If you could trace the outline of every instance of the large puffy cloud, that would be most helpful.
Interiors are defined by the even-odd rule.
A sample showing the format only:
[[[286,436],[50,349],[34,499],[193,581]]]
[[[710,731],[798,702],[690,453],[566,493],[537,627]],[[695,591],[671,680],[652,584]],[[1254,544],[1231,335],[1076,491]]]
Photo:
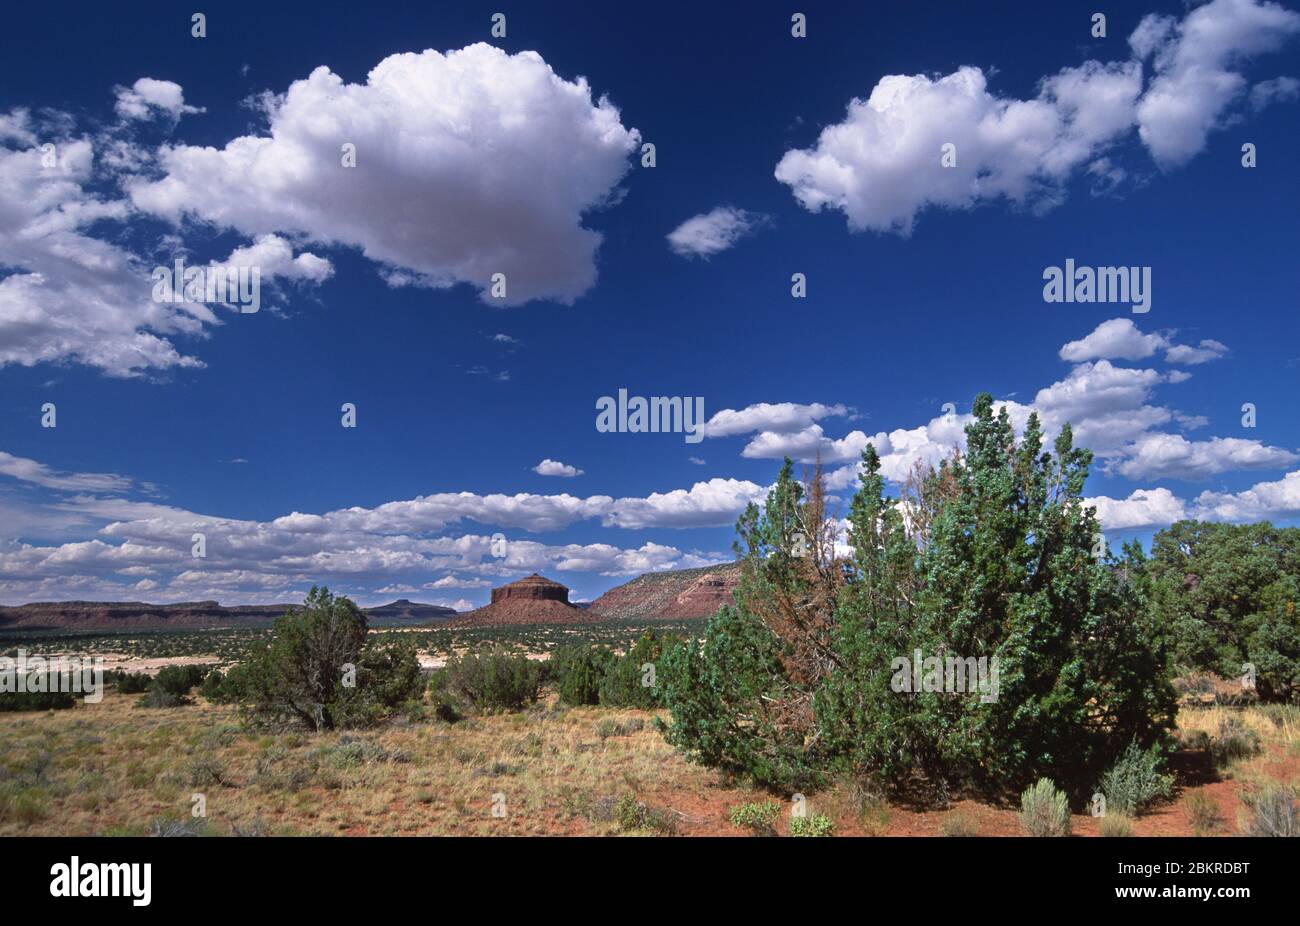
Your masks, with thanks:
[[[767,221],[767,216],[728,206],[720,206],[706,213],[690,217],[666,236],[672,251],[680,256],[708,258],[732,247],[740,240],[754,231]]]
[[[1196,498],[1198,517],[1242,522],[1284,517],[1293,517],[1300,513],[1300,471],[1292,471],[1277,481],[1259,483],[1246,490],[1236,493],[1205,491]]]
[[[89,232],[96,223],[129,221],[133,215],[129,202],[104,198],[87,190],[97,179],[95,147],[89,139],[54,136],[53,149],[30,148],[19,150],[0,147],[0,265],[16,271],[0,280],[0,365],[77,361],[114,376],[134,376],[150,371],[202,366],[202,362],[177,350],[174,337],[201,337],[218,318],[205,303],[155,300],[150,261]],[[260,266],[262,283],[269,284],[279,278],[318,284],[331,274],[330,262],[310,254],[294,255],[288,240],[266,235],[247,248],[237,248],[228,260],[209,266]],[[30,126],[29,116],[10,114],[16,125]]]
[[[1133,127],[1161,166],[1181,164],[1202,149],[1209,131],[1222,123],[1229,108],[1245,93],[1247,79],[1233,68],[1252,56],[1277,49],[1300,28],[1300,15],[1260,0],[1213,0],[1178,21],[1169,17],[1147,16],[1129,39],[1135,59],[1104,64],[1093,59],[1042,79],[1035,98],[1017,99],[991,93],[984,71],[968,65],[944,76],[890,75],[881,78],[867,98],[850,100],[844,120],[823,129],[813,147],[786,151],[774,174],[808,210],[837,209],[845,213],[850,230],[910,232],[919,213],[930,207],[963,209],[1001,198],[1042,211],[1059,203],[1069,178],[1081,169],[1112,184],[1125,175],[1104,153],[1131,135]],[[1259,85],[1255,107],[1292,95],[1293,87],[1284,81]],[[1154,77],[1144,93],[1142,62],[1154,54]],[[943,145],[955,145],[955,165],[944,166],[939,155]]]
[[[56,143],[53,164],[45,165],[41,149],[12,150],[0,147],[0,265],[18,270],[0,280],[0,366],[70,360],[93,366],[113,375],[130,376],[145,370],[201,365],[198,360],[180,354],[166,335],[201,333],[203,323],[182,306],[152,301],[147,266],[122,248],[86,234],[86,228],[99,221],[124,219],[129,211],[126,203],[101,199],[85,191],[93,172],[94,155],[90,141],[70,138]]]
[[[1165,526],[1187,517],[1187,509],[1185,503],[1166,488],[1157,488],[1152,490],[1140,489],[1134,491],[1126,499],[1115,499],[1105,496],[1085,499],[1085,504],[1095,507],[1098,519],[1104,528],[1118,530]]]
[[[644,498],[621,498],[612,507],[604,521],[607,525],[626,528],[667,527],[677,528],[731,525],[748,503],[761,501],[767,494],[766,488],[745,480],[715,478],[694,484],[689,490],[679,489],[664,493],[653,493]]]
[[[846,214],[850,228],[910,233],[917,213],[928,207],[962,208],[1003,197],[1018,203],[1050,204],[1059,194],[1060,182],[1132,124],[1132,110],[1141,87],[1140,67],[1130,64],[1105,66],[1092,61],[1046,80],[1037,99],[1013,100],[988,92],[986,75],[977,67],[964,67],[942,78],[894,75],[883,77],[866,100],[852,100],[845,121],[825,128],[813,149],[787,151],[774,172],[808,210],[839,209]],[[940,162],[941,147],[950,143],[955,146],[956,165],[947,168]]]
[[[1279,469],[1299,461],[1300,455],[1282,448],[1265,445],[1256,440],[1217,437],[1203,441],[1190,441],[1178,434],[1154,433],[1141,436],[1126,449],[1125,459],[1112,469],[1119,474],[1131,479],[1170,478],[1197,480],[1228,471],[1256,469]]]
[[[599,234],[581,225],[584,213],[613,199],[640,135],[621,124],[618,110],[605,98],[594,103],[586,79],[562,80],[535,51],[509,55],[494,46],[478,44],[456,51],[393,55],[378,63],[364,84],[351,84],[322,66],[265,103],[268,133],[235,138],[222,149],[181,145],[159,152],[164,177],[131,185],[132,200],[142,209],[176,221],[189,214],[248,234],[293,233],[318,242],[354,246],[389,269],[388,281],[441,287],[464,282],[486,291],[495,272],[507,274],[507,305],[545,298],[570,303],[593,285]],[[355,144],[356,167],[342,167],[341,147]]]
[[[759,459],[780,459],[787,456],[802,462],[811,463],[818,461],[828,464],[848,461],[858,458],[870,439],[864,432],[856,429],[841,439],[827,438],[821,425],[813,424],[801,430],[793,432],[764,431],[753,438],[742,451],[742,457]]]
[[[1133,361],[1147,358],[1167,345],[1166,338],[1157,333],[1142,333],[1129,318],[1117,318],[1101,322],[1093,332],[1081,339],[1069,342],[1061,348],[1059,354],[1062,359],[1072,362],[1080,362],[1098,359],[1120,359]]]
[[[1100,323],[1094,331],[1081,339],[1069,342],[1060,349],[1059,356],[1063,359],[1075,363],[1099,359],[1139,360],[1147,358],[1159,351],[1164,351],[1167,363],[1194,365],[1221,358],[1227,353],[1227,346],[1213,339],[1204,339],[1196,346],[1177,344],[1171,340],[1172,334],[1143,333],[1130,318],[1115,318]]]
[[[1164,526],[1185,518],[1243,523],[1300,516],[1300,471],[1293,471],[1274,481],[1262,482],[1240,492],[1203,491],[1191,502],[1176,497],[1167,489],[1137,490],[1126,499],[1114,499],[1104,496],[1087,499],[1087,503],[1095,506],[1103,526],[1115,529]]]
[[[1220,125],[1228,108],[1246,93],[1248,82],[1237,66],[1253,56],[1280,48],[1292,34],[1300,33],[1300,15],[1275,3],[1255,0],[1214,0],[1191,11],[1181,23],[1156,15],[1145,17],[1129,41],[1139,58],[1154,54],[1155,77],[1136,108],[1140,134],[1156,161],[1164,166],[1178,166],[1203,150],[1209,132]],[[1261,92],[1272,97],[1271,89]]]
[[[704,429],[705,436],[713,438],[752,433],[758,431],[771,431],[783,433],[805,429],[816,421],[827,417],[848,415],[849,408],[843,404],[827,405],[820,403],[803,404],[787,403],[756,403],[739,410],[724,409],[714,414],[709,420]]]

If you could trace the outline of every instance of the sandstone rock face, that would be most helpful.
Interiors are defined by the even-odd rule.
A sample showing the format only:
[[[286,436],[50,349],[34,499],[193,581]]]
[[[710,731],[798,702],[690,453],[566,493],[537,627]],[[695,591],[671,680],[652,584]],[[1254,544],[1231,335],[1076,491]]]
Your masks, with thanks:
[[[648,573],[610,590],[592,603],[588,610],[602,619],[631,618],[647,620],[675,620],[707,618],[722,606],[732,602],[732,593],[739,580],[739,566],[736,562],[684,570]]]
[[[502,587],[493,589],[491,595],[491,603],[510,600],[549,601],[557,601],[567,605],[569,592],[565,586],[534,573],[527,577]]]
[[[568,624],[588,622],[601,619],[569,603],[567,587],[537,574],[493,590],[490,604],[464,615],[455,621],[456,625],[471,626],[498,626],[528,624]]]

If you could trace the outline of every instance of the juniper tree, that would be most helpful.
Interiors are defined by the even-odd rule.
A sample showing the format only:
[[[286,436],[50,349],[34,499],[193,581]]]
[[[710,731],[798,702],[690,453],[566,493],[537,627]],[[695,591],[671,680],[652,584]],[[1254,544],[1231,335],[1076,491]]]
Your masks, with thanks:
[[[238,675],[248,707],[256,718],[273,722],[297,722],[313,730],[334,728],[339,720],[336,716],[344,693],[346,667],[357,665],[367,634],[367,621],[364,613],[348,598],[332,595],[327,589],[313,586],[302,607],[290,611],[278,618],[273,627],[272,641],[267,649],[253,656]]]
[[[1144,607],[1142,567],[1134,550],[1097,556],[1098,523],[1081,496],[1092,457],[1065,426],[1047,453],[1038,416],[1031,415],[1018,442],[1005,407],[995,415],[990,395],[975,399],[965,452],[915,476],[897,499],[887,496],[876,449],[864,449],[860,485],[848,514],[852,557],[799,560],[791,555],[791,538],[814,520],[807,499],[821,498],[819,477],[803,491],[794,482],[788,460],[762,510],[752,506],[738,523],[744,567],[736,606],[714,616],[699,653],[686,648],[672,661],[667,702],[674,715],[669,738],[699,761],[747,773],[764,783],[820,777],[837,766],[897,786],[921,777],[932,784],[1011,792],[1046,774],[1079,796],[1131,741],[1147,747],[1172,724],[1173,696],[1165,671],[1164,639]],[[928,657],[997,660],[997,685],[962,693],[894,689],[893,665],[919,650]]]
[[[708,623],[702,647],[674,646],[663,659],[663,701],[673,715],[666,737],[695,761],[749,777],[765,785],[791,790],[818,780],[819,748],[812,694],[833,669],[834,606],[840,568],[835,559],[833,529],[827,522],[819,470],[807,491],[794,477],[792,463],[787,457],[762,507],[751,503],[738,520],[735,550],[742,564],[735,605],[723,607]]]

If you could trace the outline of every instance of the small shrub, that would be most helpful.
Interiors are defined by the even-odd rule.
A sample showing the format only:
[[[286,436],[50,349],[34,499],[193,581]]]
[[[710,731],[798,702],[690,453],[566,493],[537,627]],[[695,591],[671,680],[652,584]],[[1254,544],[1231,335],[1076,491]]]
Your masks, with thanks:
[[[940,832],[947,837],[973,837],[979,835],[975,821],[961,810],[953,810],[946,814],[940,824]]]
[[[345,735],[340,738],[338,743],[332,746],[321,746],[314,755],[331,768],[341,770],[379,763],[409,761],[409,756],[403,751],[391,751],[375,742]]]
[[[1100,837],[1128,837],[1132,835],[1132,818],[1125,813],[1108,813],[1099,819],[1098,824]]]
[[[834,825],[830,819],[825,816],[816,814],[811,815],[791,817],[789,831],[791,837],[828,837],[833,835]]]
[[[152,683],[152,678],[144,673],[129,673],[121,669],[105,672],[105,682],[114,685],[119,694],[135,694],[145,692]]]
[[[137,702],[137,707],[148,708],[172,708],[182,706],[188,702],[187,698],[163,687],[155,686],[149,688],[144,697]]]
[[[1103,776],[1097,789],[1104,795],[1108,812],[1130,817],[1135,816],[1151,802],[1169,796],[1173,783],[1173,776],[1161,773],[1163,758],[1156,746],[1144,751],[1133,742]]]
[[[616,810],[622,802],[609,795],[592,798],[588,795],[579,795],[574,800],[574,805],[578,812],[592,822],[601,823],[608,823],[615,820]]]
[[[636,799],[632,794],[625,794],[614,807],[613,816],[622,832],[650,832],[662,835],[673,835],[676,831],[676,820],[672,813],[666,809],[654,807]]]
[[[200,687],[200,693],[204,699],[212,703],[228,703],[238,700],[237,693],[227,687],[227,676],[219,669],[215,668],[205,676]]]
[[[1210,738],[1209,749],[1212,760],[1217,767],[1222,768],[1235,761],[1253,756],[1260,752],[1261,748],[1260,738],[1254,730],[1246,726],[1238,716],[1229,715],[1221,719],[1217,733]]]
[[[1297,793],[1295,788],[1270,781],[1245,790],[1241,796],[1248,812],[1242,823],[1242,833],[1249,836],[1291,837],[1300,835],[1300,809],[1296,805]]]
[[[195,687],[201,684],[208,673],[209,667],[201,665],[169,665],[161,668],[153,680],[151,687],[160,688],[179,697],[184,697]]]
[[[23,787],[14,782],[10,782],[0,787],[0,822],[13,822],[23,824],[29,824],[39,822],[48,816],[49,810],[46,792],[44,788],[33,786]]]
[[[258,754],[256,761],[255,781],[258,786],[268,791],[279,791],[298,792],[312,785],[318,775],[319,761],[316,756],[300,757],[292,756],[285,748],[274,746]]]
[[[203,788],[218,786],[226,783],[226,772],[223,764],[214,757],[205,755],[193,758],[187,766],[186,771],[187,780],[190,786]]]
[[[1022,792],[1021,801],[1020,823],[1029,835],[1037,837],[1069,836],[1071,827],[1070,816],[1067,797],[1064,792],[1058,790],[1050,779],[1043,778]]]
[[[858,821],[868,835],[885,835],[892,817],[892,812],[886,796],[871,783],[858,780],[854,782],[850,793],[855,808]]]
[[[633,718],[626,720],[616,720],[612,718],[606,718],[601,720],[597,727],[596,732],[602,741],[610,737],[616,737],[627,736],[644,729],[644,721],[640,718]]]
[[[751,830],[755,836],[776,836],[775,823],[782,807],[777,801],[769,800],[761,803],[747,802],[733,808],[729,815],[729,821],[734,826]]]
[[[212,835],[210,828],[206,820],[198,818],[183,818],[179,819],[161,818],[152,822],[149,827],[148,835],[152,837],[195,837]]]
[[[429,684],[437,705],[445,706],[455,713],[463,713],[471,709],[486,712],[520,710],[538,700],[544,670],[542,664],[499,646],[450,658],[443,669],[435,673]]]
[[[74,708],[78,696],[70,691],[33,691],[29,681],[26,691],[17,691],[0,693],[0,712],[37,711],[57,710]],[[56,682],[59,687],[71,687],[66,684],[60,685]]]
[[[265,837],[267,834],[267,827],[265,822],[259,815],[249,824],[245,826],[235,822],[231,822],[231,835],[237,837]]]
[[[1200,836],[1208,836],[1220,831],[1223,824],[1223,820],[1217,804],[1209,795],[1203,792],[1192,792],[1186,798],[1183,805],[1185,814],[1195,835]]]

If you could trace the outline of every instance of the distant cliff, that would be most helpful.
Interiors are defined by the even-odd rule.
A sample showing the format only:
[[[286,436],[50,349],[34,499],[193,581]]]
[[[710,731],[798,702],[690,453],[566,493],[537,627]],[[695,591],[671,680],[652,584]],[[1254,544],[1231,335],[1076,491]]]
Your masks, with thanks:
[[[739,580],[739,563],[728,563],[720,565],[673,571],[646,573],[629,582],[611,589],[591,603],[588,609],[591,614],[602,619],[631,618],[649,620],[691,619],[709,617],[723,605],[732,603],[732,593]]]
[[[64,601],[31,603],[17,606],[0,606],[0,630],[24,630],[57,629],[111,631],[132,630],[201,629],[219,627],[265,626],[296,606],[291,604],[224,606],[215,601],[152,604],[141,602]],[[396,621],[422,621],[454,617],[457,612],[449,608],[400,600],[390,604],[365,610],[372,623]]]
[[[455,618],[459,612],[449,607],[412,602],[405,599],[400,599],[386,605],[364,609],[371,622],[404,621],[422,621]]]

